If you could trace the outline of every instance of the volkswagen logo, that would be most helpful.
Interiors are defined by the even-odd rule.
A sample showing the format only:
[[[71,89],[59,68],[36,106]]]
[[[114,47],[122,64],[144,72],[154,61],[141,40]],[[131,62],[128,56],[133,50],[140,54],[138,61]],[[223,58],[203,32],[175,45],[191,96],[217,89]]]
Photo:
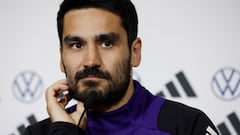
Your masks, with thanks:
[[[227,67],[228,68],[223,68],[217,71],[214,75],[212,79],[211,85],[214,93],[217,97],[223,100],[233,100],[239,97],[240,95],[240,72],[237,70],[233,68]]]
[[[24,71],[20,73],[15,77],[15,78],[12,85],[12,88],[14,96],[19,100],[25,103],[32,103],[32,102],[37,100],[41,95],[44,87],[43,84],[43,82],[40,76],[34,72],[32,71]]]

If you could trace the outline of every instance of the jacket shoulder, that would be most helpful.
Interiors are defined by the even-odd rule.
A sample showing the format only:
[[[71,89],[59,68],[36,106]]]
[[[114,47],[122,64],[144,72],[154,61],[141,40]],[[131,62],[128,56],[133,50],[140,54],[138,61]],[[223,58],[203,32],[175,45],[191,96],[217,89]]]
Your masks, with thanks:
[[[210,128],[217,135],[217,130],[214,125],[205,113],[198,109],[185,105],[184,104],[168,100],[166,100],[163,104],[159,111],[157,124],[158,124],[159,129],[172,133],[172,135],[196,135],[200,135],[208,133],[207,129]]]

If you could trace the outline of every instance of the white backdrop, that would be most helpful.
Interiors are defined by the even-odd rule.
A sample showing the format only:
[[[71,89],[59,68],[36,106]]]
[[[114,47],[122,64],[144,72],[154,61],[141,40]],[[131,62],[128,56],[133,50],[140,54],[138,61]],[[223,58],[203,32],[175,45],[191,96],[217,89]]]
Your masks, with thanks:
[[[199,1],[183,0],[170,0],[166,1],[160,0],[133,0],[136,6],[139,17],[139,36],[143,41],[143,54],[141,66],[135,69],[135,76],[154,94],[162,93],[166,98],[181,102],[200,109],[204,111],[212,120],[221,131],[222,135],[235,135],[240,134],[240,109],[239,105],[240,101],[240,24],[240,1],[236,0],[203,0]],[[56,26],[56,13],[61,0],[8,0],[6,1],[0,0],[0,41],[1,45],[0,52],[1,69],[0,101],[0,135],[19,135],[22,129],[27,126],[31,122],[38,121],[47,117],[44,96],[44,89],[57,80],[65,77],[60,71],[59,64],[59,45]],[[176,76],[180,73],[186,78],[185,82],[190,85],[192,89],[188,88],[183,88]],[[171,93],[169,86],[176,86],[176,93]],[[191,96],[184,92],[192,90],[195,94]],[[219,94],[221,89],[224,94]],[[20,95],[22,92],[28,95]],[[33,95],[30,96],[31,91]]]

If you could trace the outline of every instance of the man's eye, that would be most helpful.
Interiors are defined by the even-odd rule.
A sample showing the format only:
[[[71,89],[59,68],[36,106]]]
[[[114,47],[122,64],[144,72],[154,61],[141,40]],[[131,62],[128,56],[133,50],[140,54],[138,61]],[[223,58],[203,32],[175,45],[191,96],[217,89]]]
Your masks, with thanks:
[[[110,41],[104,41],[102,44],[103,47],[106,48],[111,48],[113,45],[114,44]]]
[[[73,49],[79,49],[83,47],[84,46],[80,43],[73,43],[69,45],[71,46],[70,47]]]

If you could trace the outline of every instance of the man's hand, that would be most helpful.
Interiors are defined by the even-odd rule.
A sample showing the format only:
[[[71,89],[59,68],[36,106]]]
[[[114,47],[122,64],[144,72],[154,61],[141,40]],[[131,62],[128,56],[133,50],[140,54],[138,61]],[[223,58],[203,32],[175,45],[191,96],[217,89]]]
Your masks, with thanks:
[[[65,106],[66,106],[68,102],[70,97],[67,95],[66,95],[59,101],[58,102],[57,96],[61,93],[68,90],[69,89],[68,84],[66,79],[65,79],[55,82],[54,84],[47,88],[45,95],[46,99],[47,109],[47,111],[53,123],[54,122],[66,122],[71,123],[77,125],[78,122],[80,117],[84,109],[83,110],[83,105],[80,101],[77,106],[77,111],[70,114],[68,114],[65,110]],[[83,128],[85,127],[86,117],[85,115],[85,117],[82,122],[81,121],[80,127]]]

